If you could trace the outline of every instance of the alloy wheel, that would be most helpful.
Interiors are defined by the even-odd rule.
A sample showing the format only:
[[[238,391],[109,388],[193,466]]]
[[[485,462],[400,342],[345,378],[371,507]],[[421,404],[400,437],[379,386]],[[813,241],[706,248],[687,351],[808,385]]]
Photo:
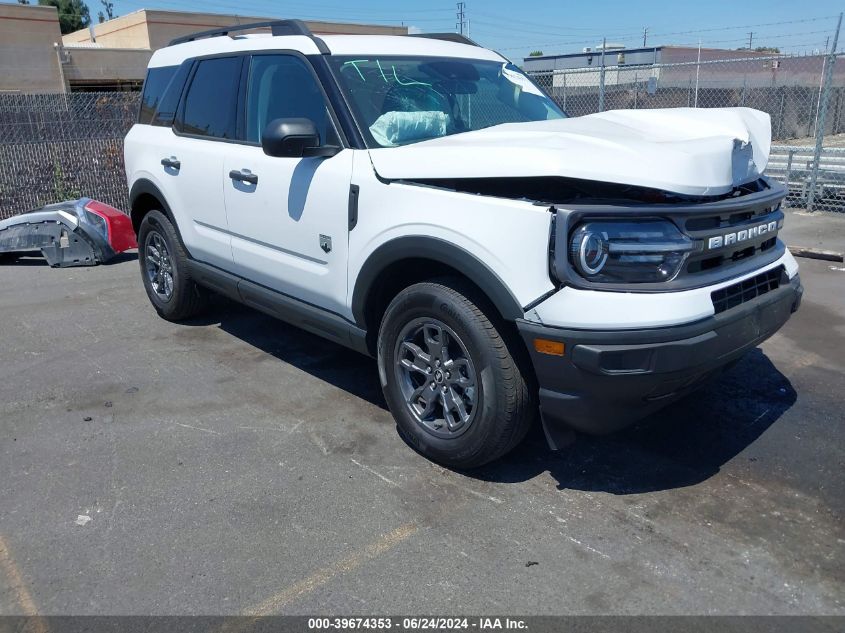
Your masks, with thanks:
[[[454,330],[437,319],[427,317],[413,320],[403,328],[398,339],[394,353],[396,377],[406,403],[415,420],[429,433],[442,438],[452,438],[464,433],[471,424],[478,407],[477,373],[466,347]]]
[[[164,239],[157,231],[150,231],[147,236],[144,247],[145,267],[149,284],[157,296],[165,301],[169,301],[173,295],[174,285],[172,260]]]

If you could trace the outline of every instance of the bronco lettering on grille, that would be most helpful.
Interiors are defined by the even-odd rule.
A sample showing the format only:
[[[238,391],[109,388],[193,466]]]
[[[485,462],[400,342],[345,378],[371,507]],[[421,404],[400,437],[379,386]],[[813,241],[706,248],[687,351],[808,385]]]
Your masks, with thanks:
[[[778,221],[773,221],[765,223],[746,229],[717,236],[709,237],[707,245],[708,250],[740,243],[770,233],[775,233],[779,227]]]

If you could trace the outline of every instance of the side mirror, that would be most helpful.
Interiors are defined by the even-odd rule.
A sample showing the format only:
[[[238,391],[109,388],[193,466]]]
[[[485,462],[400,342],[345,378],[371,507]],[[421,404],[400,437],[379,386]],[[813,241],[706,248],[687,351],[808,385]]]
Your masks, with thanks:
[[[264,153],[270,156],[279,157],[304,157],[306,149],[320,147],[319,133],[314,122],[306,118],[281,118],[272,120],[265,128],[262,134],[261,143]]]
[[[281,118],[272,120],[265,128],[262,134],[261,141],[262,148],[265,154],[275,157],[329,157],[338,153],[341,148],[336,146],[321,146],[319,133],[314,122],[306,118]]]

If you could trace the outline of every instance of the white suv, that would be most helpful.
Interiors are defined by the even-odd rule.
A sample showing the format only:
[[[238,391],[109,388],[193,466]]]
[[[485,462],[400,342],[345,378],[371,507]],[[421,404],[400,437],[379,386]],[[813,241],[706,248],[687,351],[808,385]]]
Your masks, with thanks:
[[[376,357],[385,398],[404,437],[426,456],[456,467],[474,467],[503,455],[520,441],[538,411],[552,446],[564,428],[606,433],[643,417],[695,387],[779,329],[799,305],[802,291],[795,261],[777,238],[785,189],[762,176],[771,142],[768,115],[750,109],[614,111],[570,119],[533,81],[502,56],[456,36],[313,36],[299,20],[214,30],[178,40],[151,56],[138,122],[125,138],[125,160],[143,282],[152,305],[166,320],[188,319],[202,308],[207,290],[221,293],[319,335]],[[243,34],[261,25],[271,34]]]

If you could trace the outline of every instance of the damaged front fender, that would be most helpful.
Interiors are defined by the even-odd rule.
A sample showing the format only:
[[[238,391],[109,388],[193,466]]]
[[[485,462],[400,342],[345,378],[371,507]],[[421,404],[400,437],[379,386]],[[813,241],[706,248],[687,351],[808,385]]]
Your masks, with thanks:
[[[137,246],[130,218],[117,209],[88,197],[49,205],[0,221],[0,256],[14,256],[40,252],[51,267],[91,266],[106,262],[119,253]]]

